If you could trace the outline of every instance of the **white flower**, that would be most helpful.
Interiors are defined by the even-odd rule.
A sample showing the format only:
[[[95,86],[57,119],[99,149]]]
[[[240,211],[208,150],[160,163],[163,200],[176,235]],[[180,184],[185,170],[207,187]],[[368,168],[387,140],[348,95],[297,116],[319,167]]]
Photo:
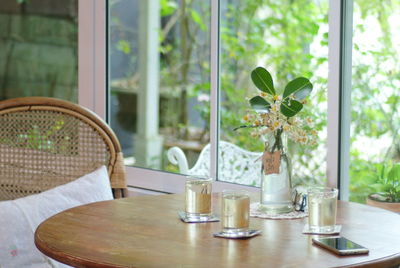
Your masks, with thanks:
[[[306,122],[309,127],[313,127],[314,125],[314,124],[313,120],[309,117],[305,119]]]
[[[283,98],[279,95],[274,95],[273,98],[274,101],[281,101],[282,99]]]
[[[275,103],[271,105],[271,111],[276,112],[278,112],[280,109],[280,105],[277,103]]]
[[[290,131],[290,125],[286,123],[284,123],[283,126],[283,130],[287,132]]]
[[[272,125],[274,128],[275,129],[277,129],[281,127],[281,122],[279,120],[275,120],[277,121],[274,121]]]

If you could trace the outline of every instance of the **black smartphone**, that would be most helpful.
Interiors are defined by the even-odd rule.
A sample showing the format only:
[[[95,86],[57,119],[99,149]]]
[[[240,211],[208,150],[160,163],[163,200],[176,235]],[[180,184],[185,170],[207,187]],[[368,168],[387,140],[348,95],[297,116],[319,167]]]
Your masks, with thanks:
[[[324,237],[312,238],[313,243],[324,248],[329,250],[339,255],[350,255],[365,254],[370,253],[368,249],[358,244],[343,237],[336,236],[334,237]]]

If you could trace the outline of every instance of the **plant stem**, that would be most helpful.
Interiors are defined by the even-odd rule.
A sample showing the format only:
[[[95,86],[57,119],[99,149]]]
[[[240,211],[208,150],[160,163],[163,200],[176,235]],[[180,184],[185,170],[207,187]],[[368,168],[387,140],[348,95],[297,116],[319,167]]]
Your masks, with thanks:
[[[274,143],[272,147],[271,152],[273,152],[277,150],[282,150],[283,148],[282,135],[283,131],[282,129],[278,129],[276,132],[276,133],[273,134],[275,139]]]

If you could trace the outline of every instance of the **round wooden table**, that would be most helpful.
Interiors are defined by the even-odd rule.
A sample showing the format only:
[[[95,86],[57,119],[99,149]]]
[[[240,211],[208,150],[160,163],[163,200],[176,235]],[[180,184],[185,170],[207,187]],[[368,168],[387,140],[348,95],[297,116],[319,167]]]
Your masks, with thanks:
[[[301,234],[307,219],[285,220],[272,220],[251,218],[251,228],[262,229],[262,235],[244,240],[225,239],[213,237],[213,233],[220,230],[220,222],[191,224],[183,223],[178,217],[177,212],[183,209],[184,195],[161,195],[159,196],[141,196],[94,203],[69,209],[50,218],[39,226],[35,234],[35,243],[41,252],[61,262],[78,267],[284,267],[388,267],[400,264],[400,215],[384,210],[360,204],[338,201],[338,224],[342,225],[341,235],[368,248],[371,252],[367,255],[340,257],[312,244],[312,235]],[[218,201],[219,196],[213,196],[214,211],[219,212]]]

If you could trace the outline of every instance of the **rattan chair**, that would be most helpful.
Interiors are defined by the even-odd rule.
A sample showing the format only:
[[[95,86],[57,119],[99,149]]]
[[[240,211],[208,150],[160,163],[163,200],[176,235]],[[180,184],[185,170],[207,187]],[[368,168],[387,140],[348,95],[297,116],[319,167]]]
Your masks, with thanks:
[[[102,119],[89,110],[71,102],[52,98],[40,97],[25,97],[6,100],[0,102],[0,200],[10,200],[41,192],[66,183],[93,171],[103,165],[107,166],[113,193],[115,198],[125,197],[127,193],[125,169],[120,144],[115,134]]]

